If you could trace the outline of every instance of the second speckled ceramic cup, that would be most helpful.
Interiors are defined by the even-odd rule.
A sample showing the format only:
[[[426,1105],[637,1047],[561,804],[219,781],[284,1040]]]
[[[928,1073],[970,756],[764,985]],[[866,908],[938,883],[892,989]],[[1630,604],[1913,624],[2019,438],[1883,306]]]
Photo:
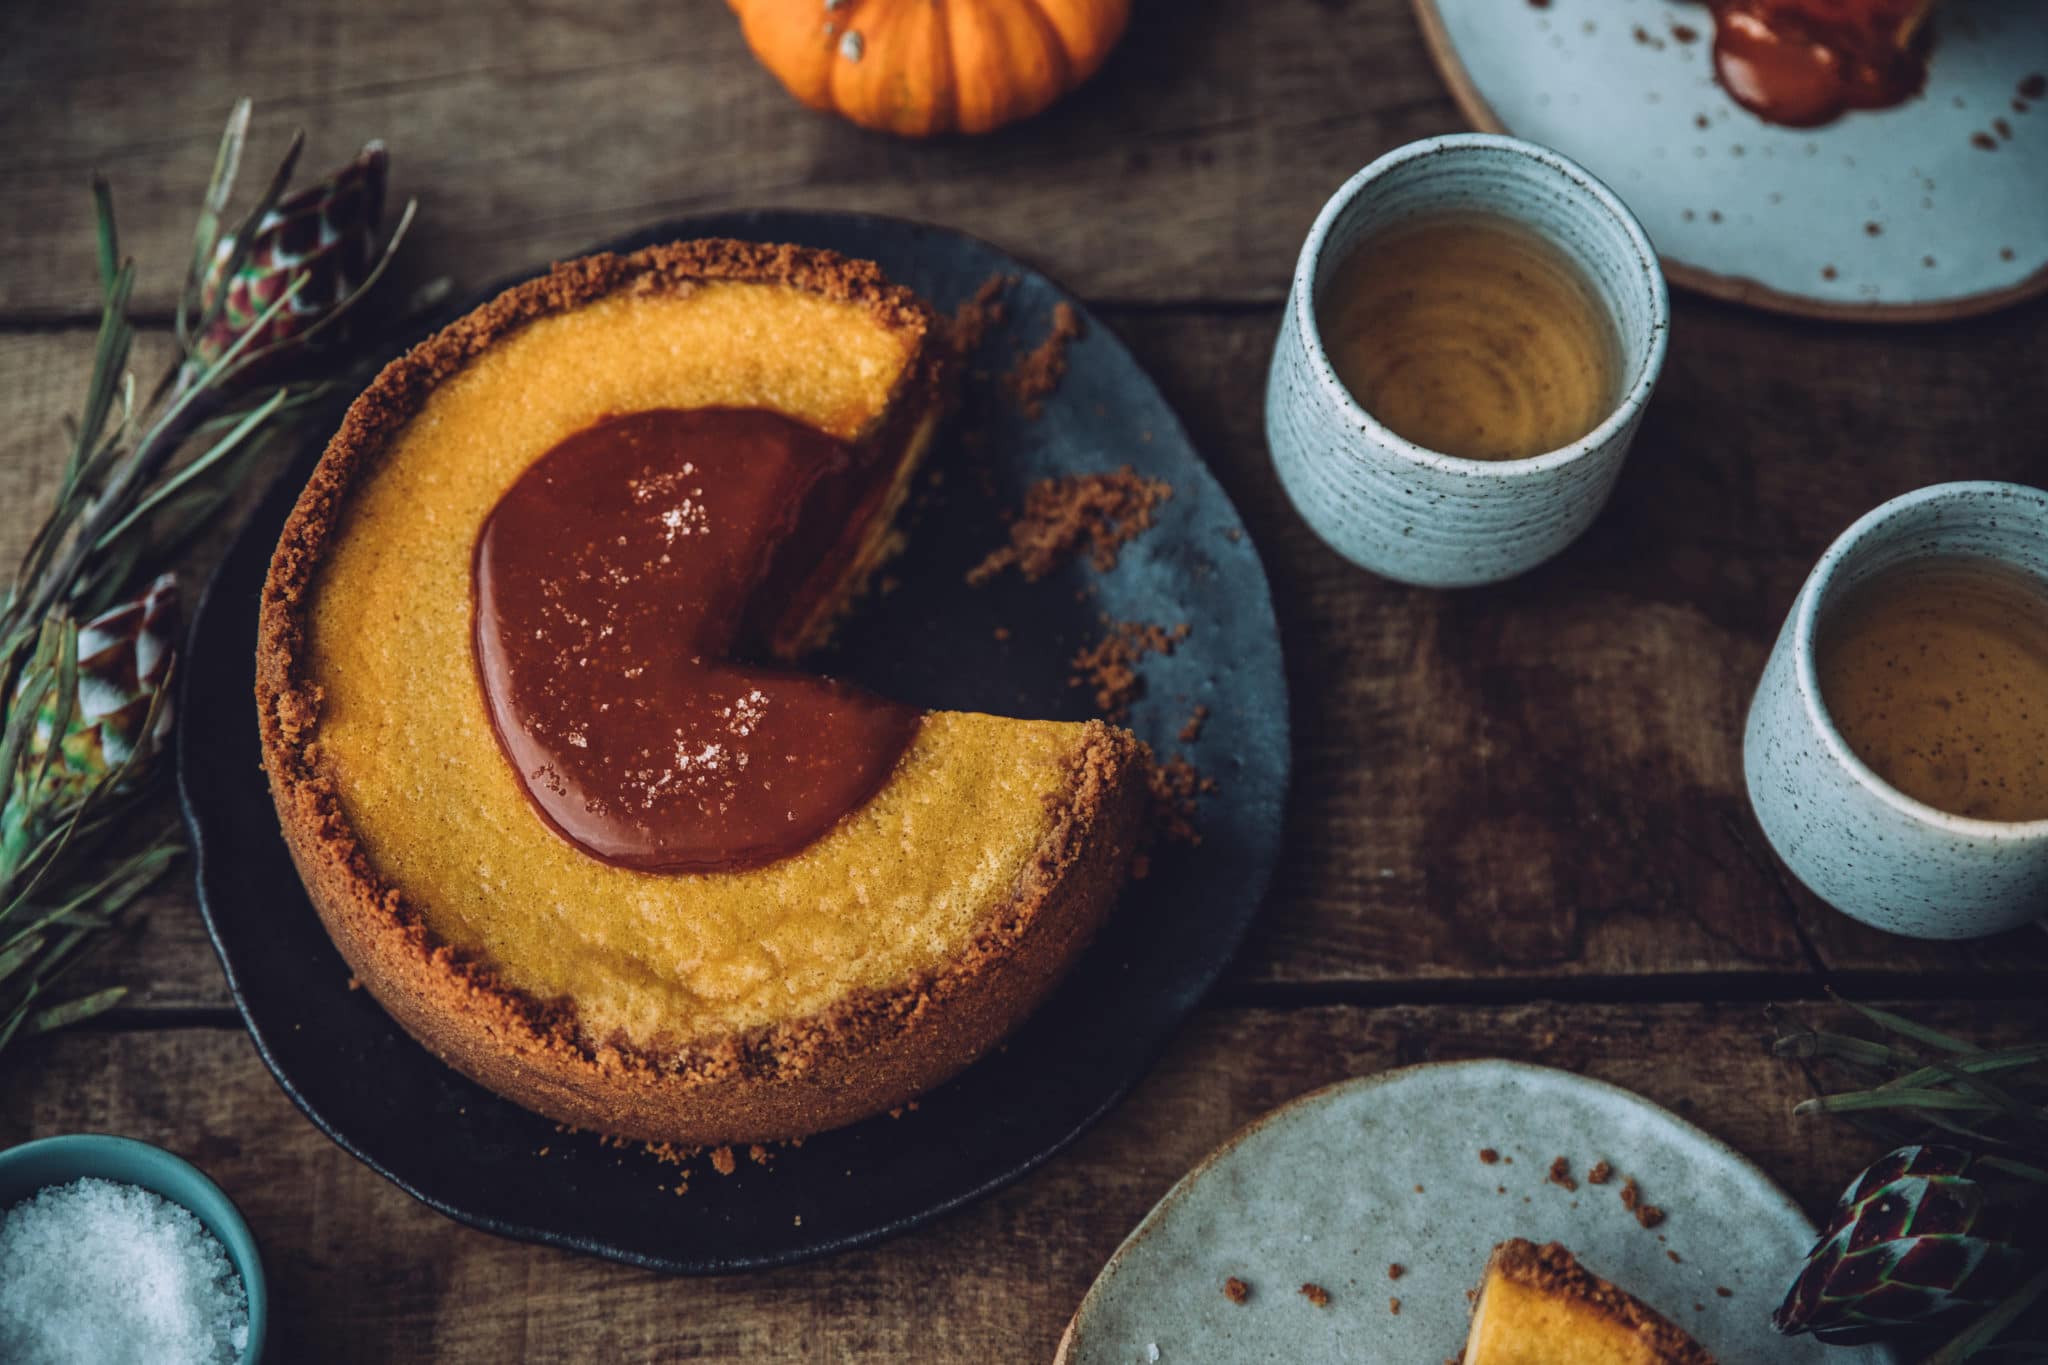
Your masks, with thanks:
[[[1889,501],[1857,521],[1827,550],[1806,581],[1779,636],[1748,714],[1743,750],[1749,796],[1766,836],[1794,875],[1830,905],[1877,928],[1917,938],[1955,939],[1996,933],[2048,915],[2048,820],[1996,822],[1950,814],[1912,798],[1884,781],[1854,754],[1835,727],[1820,691],[1815,659],[1817,635],[1843,593],[1882,570],[1927,557],[1965,555],[1995,559],[2048,581],[2048,491],[2008,483],[1972,482],[1934,485]]]
[[[1265,422],[1276,471],[1299,513],[1326,542],[1354,563],[1386,577],[1422,586],[1457,587],[1498,581],[1526,571],[1561,551],[1587,528],[1608,498],[1664,359],[1669,299],[1655,253],[1643,229],[1615,195],[1576,164],[1544,148],[1512,138],[1468,133],[1429,139],[1398,148],[1353,176],[1323,208],[1301,252],[1269,374]],[[1566,447],[1522,461],[1476,461],[1434,452],[1395,435],[1361,406],[1334,371],[1320,335],[1319,294],[1354,247],[1374,234],[1412,220],[1454,213],[1500,216],[1537,233],[1577,263],[1615,327],[1623,363],[1619,403],[1599,427]]]

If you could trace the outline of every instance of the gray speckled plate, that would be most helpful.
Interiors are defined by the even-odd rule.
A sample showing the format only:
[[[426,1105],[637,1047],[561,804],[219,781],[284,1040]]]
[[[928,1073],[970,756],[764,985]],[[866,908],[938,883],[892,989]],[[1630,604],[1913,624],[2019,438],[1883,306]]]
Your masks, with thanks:
[[[1248,1126],[1178,1183],[1116,1252],[1080,1306],[1060,1347],[1059,1365],[1262,1361],[1424,1364],[1456,1355],[1465,1340],[1469,1301],[1491,1247],[1510,1236],[1563,1241],[1588,1264],[1678,1322],[1727,1365],[1765,1362],[1879,1365],[1893,1358],[1875,1349],[1832,1348],[1777,1336],[1767,1322],[1814,1234],[1797,1205],[1745,1159],[1705,1133],[1627,1091],[1559,1071],[1500,1060],[1421,1065],[1341,1083],[1300,1098]],[[1624,1175],[1668,1215],[1661,1228],[1645,1231],[1618,1201]],[[1566,1155],[1581,1183],[1575,1194],[1546,1180],[1551,1161]],[[1617,1172],[1606,1186],[1584,1184],[1584,1172],[1604,1157]],[[1234,1305],[1221,1291],[1232,1275],[1253,1286],[1248,1302]],[[1331,1302],[1319,1310],[1297,1292],[1305,1281],[1327,1288]],[[1488,1146],[1503,1158],[1490,1166],[1478,1156]]]
[[[1854,112],[1818,130],[1768,126],[1733,102],[1711,78],[1712,17],[1703,5],[1675,0],[1487,0],[1413,0],[1438,65],[1467,117],[1483,129],[1506,132],[1553,147],[1609,183],[1645,224],[1674,283],[1775,310],[1817,316],[1888,321],[1933,319],[1986,311],[2048,290],[2048,100],[2019,99],[2019,82],[2048,68],[2048,5],[2036,0],[1949,0],[1934,12],[1935,39],[1925,94],[1891,110]]]

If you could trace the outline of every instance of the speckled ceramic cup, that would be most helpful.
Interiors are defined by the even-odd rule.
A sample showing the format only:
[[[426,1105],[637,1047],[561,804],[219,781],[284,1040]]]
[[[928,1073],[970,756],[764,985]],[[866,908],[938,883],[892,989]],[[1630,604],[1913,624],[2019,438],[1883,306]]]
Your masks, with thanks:
[[[1668,327],[1668,296],[1654,250],[1642,227],[1613,193],[1573,162],[1537,145],[1501,136],[1470,134],[1426,139],[1395,150],[1354,175],[1324,206],[1300,254],[1268,378],[1266,430],[1277,473],[1299,513],[1328,544],[1356,564],[1392,579],[1434,588],[1496,582],[1526,571],[1561,551],[1582,533],[1606,503],[1662,364]],[[1483,461],[1447,456],[1402,439],[1363,408],[1335,373],[1317,319],[1321,293],[1355,246],[1374,235],[1412,220],[1450,213],[1496,215],[1535,232],[1576,262],[1614,326],[1622,360],[1619,404],[1596,429],[1566,447],[1523,460]]]
[[[1769,842],[1797,877],[1832,906],[1876,928],[1917,938],[1956,939],[1996,933],[2048,916],[2048,820],[2006,823],[1954,815],[1914,799],[1884,781],[1852,752],[1829,717],[1816,672],[1815,640],[1844,594],[1876,573],[1917,559],[1958,554],[1992,558],[2048,580],[2048,492],[2015,484],[1969,481],[1931,486],[1889,501],[1854,523],[1823,555],[1799,593],[1774,647],[1748,716],[1744,747],[1745,783]]]

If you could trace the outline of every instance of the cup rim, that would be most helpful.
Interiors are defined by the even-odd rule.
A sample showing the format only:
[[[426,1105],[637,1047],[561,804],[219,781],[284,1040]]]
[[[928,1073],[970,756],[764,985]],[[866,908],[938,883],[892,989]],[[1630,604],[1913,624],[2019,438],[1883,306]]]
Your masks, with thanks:
[[[1487,133],[1458,133],[1420,139],[1389,151],[1349,177],[1322,206],[1298,257],[1290,305],[1321,387],[1378,441],[1398,455],[1443,472],[1511,479],[1541,475],[1583,458],[1607,443],[1644,408],[1664,362],[1669,330],[1669,290],[1655,248],[1637,218],[1611,189],[1574,161],[1551,149],[1522,139]],[[1403,165],[1423,157],[1483,150],[1506,151],[1537,163],[1601,205],[1621,226],[1640,259],[1651,294],[1650,341],[1628,388],[1599,425],[1567,445],[1524,459],[1489,461],[1449,455],[1415,443],[1394,432],[1368,411],[1335,374],[1315,318],[1314,281],[1330,234],[1338,218],[1368,185]]]
[[[1978,480],[1931,484],[1893,498],[1866,512],[1835,538],[1807,576],[1794,610],[1792,647],[1795,679],[1806,714],[1834,759],[1862,786],[1894,809],[1920,823],[1979,839],[2024,840],[2048,838],[2048,817],[2024,821],[2000,821],[1952,813],[1910,796],[1884,779],[1856,755],[1838,731],[1821,695],[1815,651],[1821,600],[1828,595],[1844,562],[1871,534],[1905,512],[1928,503],[1949,502],[1982,495],[2043,497],[2044,490],[2006,481]]]

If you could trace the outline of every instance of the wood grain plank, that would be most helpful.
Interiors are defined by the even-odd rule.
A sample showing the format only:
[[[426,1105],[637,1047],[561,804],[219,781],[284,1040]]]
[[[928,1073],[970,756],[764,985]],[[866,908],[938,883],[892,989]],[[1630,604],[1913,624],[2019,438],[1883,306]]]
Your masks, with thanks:
[[[1117,325],[1157,377],[1250,523],[1271,575],[1286,647],[1297,741],[1288,857],[1238,973],[1246,981],[1335,981],[1787,970],[2040,972],[2048,962],[2048,936],[2027,930],[1972,946],[1915,944],[1865,929],[1822,905],[1783,875],[1751,817],[1739,767],[1743,717],[1770,645],[1805,575],[1832,537],[1879,501],[1931,482],[1969,478],[2042,479],[2036,432],[2048,425],[2048,397],[2030,377],[2048,365],[2048,306],[2034,305],[1972,324],[1903,331],[1771,320],[1706,300],[1678,299],[1665,375],[1613,501],[1589,534],[1557,560],[1507,585],[1452,594],[1404,588],[1349,566],[1308,532],[1274,479],[1263,439],[1263,381],[1277,316],[1122,315]]]
[[[1498,1054],[1555,1065],[1627,1086],[1679,1112],[1744,1151],[1811,1209],[1820,1209],[1875,1150],[1852,1129],[1834,1122],[1791,1119],[1790,1104],[1806,1093],[1799,1074],[1763,1053],[1768,1028],[1757,1008],[1527,1006],[1499,1009],[1210,1011],[1182,1036],[1153,1075],[1074,1149],[1014,1188],[878,1248],[768,1274],[709,1281],[678,1281],[466,1230],[417,1204],[336,1149],[291,1107],[238,1033],[212,1029],[74,1034],[26,1047],[0,1064],[0,1144],[81,1128],[118,1132],[163,1144],[200,1163],[242,1207],[262,1246],[272,1287],[275,1357],[297,1362],[430,1359],[446,1361],[1048,1359],[1060,1328],[1106,1257],[1146,1210],[1203,1154],[1256,1115],[1323,1083],[1422,1061]],[[2020,1009],[1959,1005],[1914,1011],[1927,1022],[1987,1039],[2038,1035],[2048,1017],[2038,1002]],[[1531,1169],[1500,1168],[1534,1198],[1564,1197]],[[1673,1247],[1684,1250],[1684,1202],[1661,1192]],[[1402,1260],[1398,1248],[1371,1246],[1373,1260]],[[917,1142],[916,1115],[908,1115],[902,1136]],[[1449,1355],[1461,1324],[1445,1324]],[[1480,1147],[1486,1133],[1452,1135]]]
[[[309,129],[308,171],[338,163],[371,136],[392,144],[396,194],[420,196],[425,214],[406,267],[420,277],[445,272],[467,287],[670,216],[718,208],[773,205],[869,210],[941,221],[1030,251],[1040,264],[1091,296],[1154,299],[1278,297],[1319,202],[1351,172],[1399,142],[1461,126],[1402,1],[1263,0],[1256,5],[1145,3],[1120,49],[1094,83],[1045,117],[988,138],[917,145],[869,134],[797,106],[750,57],[724,5],[640,0],[605,6],[465,0],[311,0],[282,7],[214,0],[152,6],[81,0],[0,10],[0,125],[15,133],[0,148],[9,193],[0,202],[0,316],[75,314],[95,307],[86,180],[95,168],[113,177],[127,244],[141,263],[140,308],[166,313],[185,266],[193,214],[228,107],[242,93],[255,97],[258,116],[245,178],[258,184],[293,126]]]
[[[1740,777],[1741,720],[1770,642],[1806,571],[1836,532],[1884,497],[1942,478],[2041,478],[2031,433],[2048,428],[2048,396],[2028,378],[2048,368],[2048,308],[2038,306],[1954,328],[1885,331],[1763,320],[1721,304],[1680,300],[1667,373],[1613,504],[1581,544],[1523,580],[1484,591],[1434,594],[1387,583],[1345,564],[1300,523],[1273,476],[1262,436],[1263,373],[1276,313],[1117,310],[1111,320],[1162,385],[1249,522],[1273,580],[1290,668],[1297,747],[1288,850],[1274,894],[1232,979],[1239,986],[1501,982],[1709,977],[1685,989],[1738,990],[1740,977],[1826,971],[2037,976],[2048,964],[2048,937],[2028,930],[1975,945],[1921,945],[1866,930],[1822,905],[1783,875],[1750,816]],[[82,331],[0,336],[0,366],[27,379],[0,407],[0,553],[25,542],[59,414],[82,384],[90,340]],[[218,1006],[227,1002],[218,969],[187,895],[171,896],[96,970],[135,989],[139,1005]],[[1197,742],[1191,757],[1221,767]]]

